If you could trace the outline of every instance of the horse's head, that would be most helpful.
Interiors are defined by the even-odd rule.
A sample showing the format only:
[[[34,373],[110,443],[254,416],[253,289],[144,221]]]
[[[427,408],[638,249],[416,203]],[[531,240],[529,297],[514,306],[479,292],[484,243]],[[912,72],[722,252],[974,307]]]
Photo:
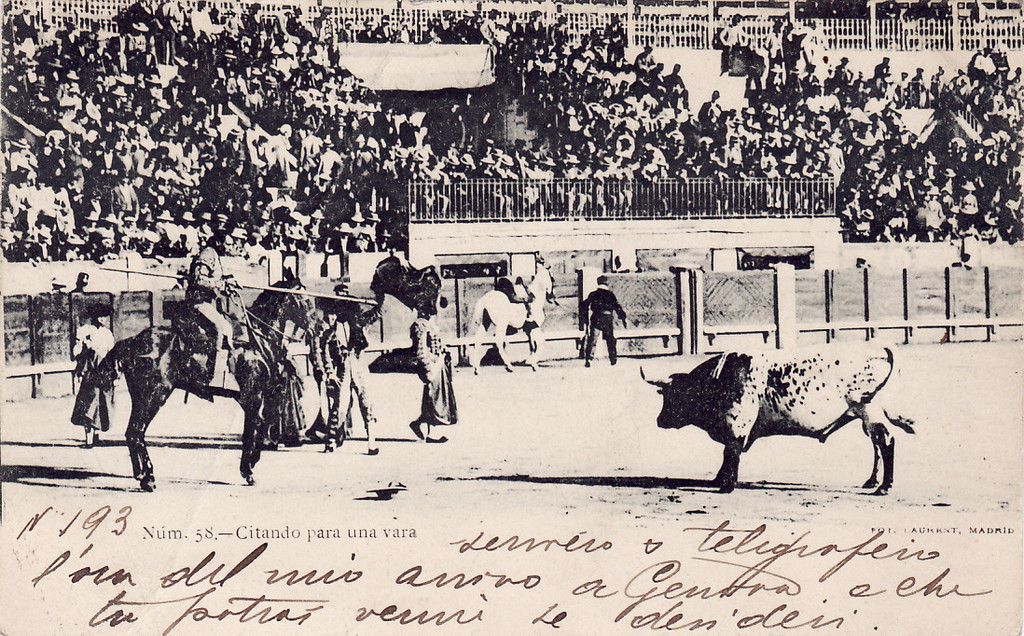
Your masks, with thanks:
[[[266,290],[260,293],[249,309],[250,315],[259,322],[284,332],[307,332],[318,323],[319,319],[315,303],[312,297],[301,294],[289,293],[289,291],[301,291],[304,287],[297,278],[287,278],[271,286],[282,291]]]
[[[553,283],[552,278],[548,272],[540,267],[538,267],[537,273],[533,278],[530,285],[529,290],[532,295],[543,300],[548,298],[553,290]]]

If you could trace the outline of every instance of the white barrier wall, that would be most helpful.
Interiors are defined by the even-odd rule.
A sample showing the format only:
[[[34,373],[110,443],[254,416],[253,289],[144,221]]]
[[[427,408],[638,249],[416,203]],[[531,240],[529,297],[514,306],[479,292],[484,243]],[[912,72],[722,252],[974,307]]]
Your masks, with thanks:
[[[612,221],[472,223],[410,223],[410,260],[427,260],[440,255],[491,253],[518,254],[536,252],[566,252],[584,250],[609,250],[618,255],[631,254],[632,258],[622,258],[622,263],[635,262],[637,250],[644,249],[794,247],[813,248],[816,267],[834,267],[842,244],[838,218],[810,219],[743,219],[708,221],[658,221],[616,222]]]

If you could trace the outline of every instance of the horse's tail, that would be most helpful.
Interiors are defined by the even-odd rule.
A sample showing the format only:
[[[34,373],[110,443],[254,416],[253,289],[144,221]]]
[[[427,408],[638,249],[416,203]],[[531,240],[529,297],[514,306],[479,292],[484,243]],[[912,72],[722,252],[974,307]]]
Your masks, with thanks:
[[[473,320],[471,324],[483,326],[485,330],[489,330],[493,323],[487,311],[486,294],[476,304],[474,308]]]

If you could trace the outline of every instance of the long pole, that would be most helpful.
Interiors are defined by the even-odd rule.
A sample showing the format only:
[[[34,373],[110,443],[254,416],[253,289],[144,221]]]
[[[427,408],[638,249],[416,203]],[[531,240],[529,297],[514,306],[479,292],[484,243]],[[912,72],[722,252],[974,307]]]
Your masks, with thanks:
[[[288,294],[336,300],[342,300],[361,303],[362,304],[372,305],[377,304],[375,300],[354,296],[339,294],[332,294],[316,292],[300,289],[291,289],[249,284],[235,283],[238,286],[246,289],[250,289],[283,293]],[[177,275],[149,272],[138,270],[134,270],[104,267],[99,268],[103,270],[131,274],[137,274],[161,278],[180,280],[182,277]]]

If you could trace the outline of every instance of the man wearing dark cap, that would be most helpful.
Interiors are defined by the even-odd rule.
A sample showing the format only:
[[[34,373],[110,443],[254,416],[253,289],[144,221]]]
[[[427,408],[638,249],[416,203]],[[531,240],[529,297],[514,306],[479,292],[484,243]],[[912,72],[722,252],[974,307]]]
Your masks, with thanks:
[[[607,286],[608,280],[606,276],[600,276],[597,280],[598,287],[588,295],[581,308],[581,313],[586,319],[588,328],[586,341],[585,366],[590,367],[596,341],[596,331],[600,332],[606,344],[611,364],[615,365],[617,361],[617,352],[614,331],[614,319],[616,315],[626,327],[626,315],[615,295]]]
[[[325,452],[333,452],[338,444],[344,441],[344,430],[339,431],[339,424],[344,427],[344,419],[348,417],[354,399],[360,409],[367,431],[368,455],[375,455],[379,453],[374,436],[375,418],[367,397],[366,384],[369,371],[368,364],[363,354],[369,344],[364,332],[365,327],[380,318],[381,308],[379,304],[366,311],[362,311],[358,303],[339,299],[330,301],[324,305],[328,325],[321,336],[323,376],[328,407],[327,430],[325,438]],[[348,287],[343,283],[334,288],[335,293],[344,296],[349,295]]]

